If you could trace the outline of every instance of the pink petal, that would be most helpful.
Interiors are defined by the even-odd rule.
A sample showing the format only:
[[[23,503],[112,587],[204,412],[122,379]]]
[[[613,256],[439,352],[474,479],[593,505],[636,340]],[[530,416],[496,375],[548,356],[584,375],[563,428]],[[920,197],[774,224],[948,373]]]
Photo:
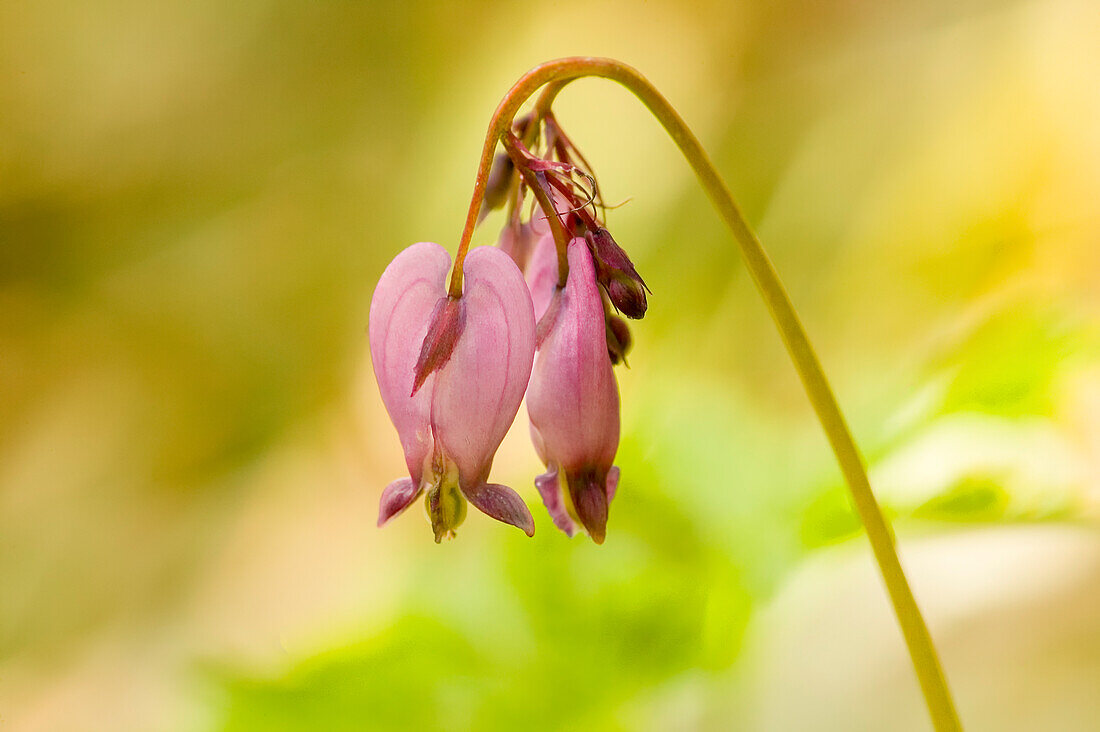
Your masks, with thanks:
[[[617,466],[613,466],[608,472],[606,480],[606,493],[608,505],[610,504],[616,493],[620,477],[620,470]]]
[[[377,526],[381,527],[394,517],[400,514],[412,504],[420,494],[420,489],[418,485],[413,483],[412,479],[406,477],[393,482],[386,487],[381,496]]]
[[[527,394],[528,413],[542,439],[547,458],[568,474],[597,466],[609,471],[617,450],[619,435],[619,405],[617,388],[607,350],[604,311],[596,282],[592,257],[584,240],[577,238],[569,244],[568,254],[570,269],[566,288],[560,293],[561,303],[553,329],[540,347]]]
[[[546,454],[544,441],[538,431],[534,424],[529,422],[529,432],[537,455],[544,465],[550,465],[550,460]]]
[[[535,528],[532,515],[526,505],[517,493],[505,485],[480,483],[463,489],[463,494],[473,505],[488,516],[521,529],[529,536],[533,536]]]
[[[516,221],[505,226],[500,235],[497,246],[515,261],[520,270],[524,271],[538,238],[528,223],[520,223]]]
[[[514,419],[529,380],[534,352],[534,318],[529,294],[519,269],[508,255],[494,247],[478,247],[468,255],[464,268],[465,285],[463,296],[466,318],[465,327],[446,366],[436,374],[431,419],[435,437],[448,457],[458,465],[460,482],[464,489],[486,480],[494,454]]]
[[[429,417],[432,375],[428,377],[428,388],[422,388],[411,398],[415,367],[427,330],[430,317],[440,298],[445,296],[444,282],[450,266],[450,256],[438,244],[423,242],[412,245],[397,255],[383,273],[372,297],[369,320],[369,338],[373,367],[385,407],[399,435],[409,472],[416,485],[420,484],[424,461],[431,449]]]
[[[563,499],[559,475],[555,466],[546,473],[535,478],[535,485],[556,527],[570,537],[574,536],[576,529],[576,524],[567,511]]]
[[[539,238],[529,259],[526,271],[526,281],[531,294],[534,315],[537,324],[544,315],[556,288],[558,276],[557,255],[555,242],[550,234],[545,234]]]

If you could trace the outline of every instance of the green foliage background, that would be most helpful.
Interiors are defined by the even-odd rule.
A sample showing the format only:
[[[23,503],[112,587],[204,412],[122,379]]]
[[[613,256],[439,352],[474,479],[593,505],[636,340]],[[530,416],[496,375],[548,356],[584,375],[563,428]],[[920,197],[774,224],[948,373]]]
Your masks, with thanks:
[[[664,135],[624,91],[602,81],[579,82],[562,95],[557,116],[597,169],[607,198],[630,200],[608,219],[654,292],[621,384],[624,432],[617,463],[624,473],[604,547],[557,534],[538,502],[523,410],[496,461],[495,477],[520,489],[537,517],[533,540],[472,513],[455,542],[437,547],[415,510],[380,532],[374,526],[378,492],[404,470],[399,447],[374,388],[364,336],[371,290],[388,259],[413,241],[435,240],[454,251],[489,113],[516,76],[539,61],[570,54],[613,55],[644,71],[697,130],[774,258],[833,381],[914,574],[965,720],[982,729],[1093,729],[1100,712],[1099,539],[1096,532],[1100,473],[1100,217],[1100,18],[1087,0],[891,2],[368,2],[45,2],[0,4],[0,728],[73,730],[614,729],[925,729],[920,700],[833,460],[738,254]],[[474,242],[491,245],[501,223],[492,217]],[[856,622],[866,611],[885,629],[880,637]],[[799,644],[789,663],[777,638]],[[836,568],[861,567],[853,585]]]

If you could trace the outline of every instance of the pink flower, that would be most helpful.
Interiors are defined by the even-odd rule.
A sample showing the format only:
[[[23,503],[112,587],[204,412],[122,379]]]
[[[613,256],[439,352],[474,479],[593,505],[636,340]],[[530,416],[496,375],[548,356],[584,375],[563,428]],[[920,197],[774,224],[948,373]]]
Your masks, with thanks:
[[[529,257],[539,236],[535,231],[532,223],[522,223],[517,219],[506,224],[499,237],[497,246],[511,257],[522,271],[526,268]]]
[[[435,243],[416,243],[397,255],[384,272],[372,297],[369,326],[371,356],[382,399],[402,443],[409,475],[390,484],[382,493],[378,522],[379,527],[404,510],[423,493],[437,542],[452,537],[465,516],[467,500],[487,515],[533,534],[533,519],[525,504],[511,488],[487,482],[494,454],[515,417],[530,376],[535,342],[533,310],[522,275],[507,254],[489,246],[471,250],[464,267],[465,288],[461,299],[449,300],[445,287],[451,257]]]
[[[612,465],[619,441],[619,400],[607,343],[605,314],[590,250],[584,238],[574,238],[568,246],[569,273],[564,289],[557,288],[557,263],[553,240],[547,236],[540,239],[526,273],[538,320],[538,350],[527,395],[527,403],[535,449],[549,470],[534,482],[556,526],[572,537],[579,522],[597,544],[604,541],[609,505],[618,484],[619,470]]]

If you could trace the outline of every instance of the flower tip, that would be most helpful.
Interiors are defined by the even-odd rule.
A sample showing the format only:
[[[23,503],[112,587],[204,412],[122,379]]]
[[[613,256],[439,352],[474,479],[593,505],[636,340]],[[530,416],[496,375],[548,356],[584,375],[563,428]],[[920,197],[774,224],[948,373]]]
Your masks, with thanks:
[[[527,506],[516,492],[508,486],[497,484],[480,483],[462,491],[468,501],[481,511],[492,518],[519,528],[529,537],[533,536],[535,528],[533,518]]]
[[[608,518],[608,497],[605,481],[599,481],[594,473],[590,472],[584,475],[577,476],[569,481],[569,488],[577,516],[594,543],[602,545],[606,534],[606,525]]]
[[[420,492],[418,488],[410,478],[406,477],[393,482],[384,489],[380,498],[379,513],[377,523],[379,529],[406,509],[415,501]]]
[[[609,298],[618,311],[627,317],[633,319],[640,319],[644,317],[648,306],[644,284],[638,279],[626,277],[618,277],[610,280],[607,285],[607,291]]]

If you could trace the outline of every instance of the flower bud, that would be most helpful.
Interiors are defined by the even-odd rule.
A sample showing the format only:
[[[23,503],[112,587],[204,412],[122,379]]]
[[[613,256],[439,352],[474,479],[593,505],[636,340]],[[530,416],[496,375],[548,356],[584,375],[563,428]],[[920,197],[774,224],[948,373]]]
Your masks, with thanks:
[[[617,310],[627,317],[633,319],[639,319],[644,317],[647,307],[647,300],[644,288],[640,281],[623,277],[616,277],[609,280],[606,284],[608,297]]]
[[[602,227],[587,233],[586,239],[595,261],[598,282],[604,286],[612,303],[618,311],[629,318],[638,319],[644,317],[647,307],[646,291],[647,287],[624,250],[618,245],[607,230]]]
[[[498,153],[494,159],[486,183],[486,187],[482,203],[479,219],[484,219],[490,211],[500,208],[506,201],[511,188],[514,172],[514,166],[510,157],[504,153]]]
[[[609,313],[606,317],[606,334],[608,354],[612,364],[626,363],[626,357],[632,346],[632,337],[628,325],[624,319]]]
[[[588,233],[586,237],[590,249],[595,260],[598,274],[600,269],[607,269],[619,271],[634,277],[640,280],[634,266],[626,253],[617,243],[606,228],[600,227]]]

